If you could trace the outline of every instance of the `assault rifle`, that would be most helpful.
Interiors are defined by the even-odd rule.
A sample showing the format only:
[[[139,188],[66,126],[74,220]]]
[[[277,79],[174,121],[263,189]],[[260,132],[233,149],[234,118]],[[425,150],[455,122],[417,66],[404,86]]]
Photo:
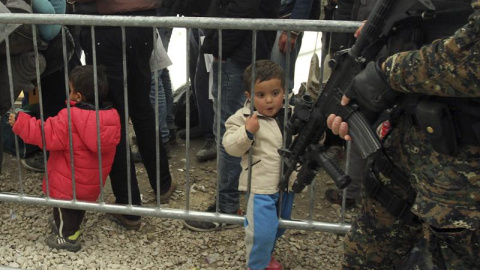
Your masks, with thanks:
[[[329,64],[332,70],[330,77],[319,97],[315,104],[311,97],[307,95],[294,101],[295,108],[294,113],[287,124],[286,129],[288,135],[297,135],[288,148],[279,150],[280,154],[284,157],[284,173],[279,185],[280,191],[285,191],[288,187],[288,180],[293,172],[298,170],[301,164],[298,176],[292,188],[294,192],[301,192],[314,178],[319,168],[322,167],[333,180],[339,189],[345,188],[351,180],[325,153],[325,149],[319,142],[327,129],[326,120],[331,113],[341,117],[349,124],[349,133],[355,140],[357,146],[363,158],[369,158],[381,148],[380,141],[363,114],[359,110],[359,106],[352,101],[346,106],[342,106],[340,102],[344,92],[350,85],[353,79],[377,54],[396,25],[408,19],[421,18],[428,12],[432,12],[435,8],[429,0],[379,0],[375,5],[366,22],[359,37],[351,48],[337,52]]]

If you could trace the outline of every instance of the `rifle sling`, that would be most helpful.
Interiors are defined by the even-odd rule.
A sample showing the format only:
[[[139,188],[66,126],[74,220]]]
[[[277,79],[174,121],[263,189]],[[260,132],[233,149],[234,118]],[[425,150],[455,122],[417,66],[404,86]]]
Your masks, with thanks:
[[[381,152],[374,160],[370,171],[366,176],[364,182],[365,190],[368,196],[377,201],[383,206],[384,206],[389,213],[395,217],[401,219],[406,222],[412,221],[415,217],[415,216],[410,210],[413,204],[416,194],[412,187],[408,178]],[[390,188],[379,181],[376,175],[377,173],[381,173],[392,180],[392,184],[405,191],[407,195],[407,199],[402,198],[403,196],[398,195]]]
[[[412,221],[415,216],[410,210],[412,205],[395,194],[391,189],[384,185],[380,183],[374,173],[370,172],[365,178],[364,182],[365,190],[368,196],[380,203],[391,215],[408,223],[408,222]]]
[[[408,177],[396,166],[394,164],[383,152],[380,152],[373,161],[372,166],[374,173],[382,173],[386,177],[392,179],[393,184],[397,186],[401,189],[405,191],[409,198],[409,201],[413,203],[416,194],[415,193]]]

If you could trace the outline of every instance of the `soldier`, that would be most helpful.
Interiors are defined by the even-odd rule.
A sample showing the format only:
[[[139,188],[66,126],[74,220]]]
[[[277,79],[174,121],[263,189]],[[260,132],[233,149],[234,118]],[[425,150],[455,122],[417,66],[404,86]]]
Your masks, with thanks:
[[[468,17],[468,22],[448,38],[436,40],[420,49],[398,53],[379,61],[369,63],[364,70],[355,77],[351,88],[346,91],[342,101],[345,106],[352,98],[362,107],[375,112],[383,111],[388,108],[388,123],[382,133],[383,151],[373,162],[364,184],[367,194],[359,216],[345,239],[345,252],[342,264],[344,269],[393,269],[395,264],[413,248],[413,244],[423,237],[427,240],[433,263],[440,269],[478,269],[480,265],[480,181],[479,175],[480,147],[480,0],[475,0],[471,2],[475,12]],[[337,116],[331,114],[326,122],[334,133],[348,140],[356,140],[348,134],[348,124]],[[452,18],[439,16],[440,23],[447,27],[453,25]],[[455,1],[455,7],[461,6],[461,1]]]

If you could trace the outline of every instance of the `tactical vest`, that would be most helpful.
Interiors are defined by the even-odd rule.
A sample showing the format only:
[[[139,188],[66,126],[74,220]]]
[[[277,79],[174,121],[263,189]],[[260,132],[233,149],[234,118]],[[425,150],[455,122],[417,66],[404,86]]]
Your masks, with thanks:
[[[411,123],[418,126],[427,134],[434,149],[438,152],[450,155],[456,155],[459,145],[480,145],[480,100],[472,98],[438,97],[422,95],[414,95],[407,98],[395,109],[390,117],[394,121],[397,116],[405,112],[411,115]],[[421,19],[407,21],[398,27],[387,41],[386,48],[382,53],[386,56],[402,51],[419,49],[422,45],[429,44],[434,40],[447,37],[453,35],[455,31],[467,23],[468,17],[473,11],[470,0],[446,0],[442,1],[431,1],[435,8],[435,12],[426,12]],[[398,169],[388,157],[381,152],[373,161],[364,181],[365,190],[368,195],[382,204],[390,214],[409,223],[417,218],[410,210],[415,200],[416,194],[411,185],[408,176]],[[356,0],[358,15],[358,20],[363,18],[359,16],[367,16],[377,0]],[[378,177],[379,173],[391,179],[391,184],[397,189],[403,190],[403,196],[380,182]]]
[[[401,105],[406,112],[412,114],[412,123],[420,127],[427,135],[433,147],[437,152],[455,156],[460,145],[480,145],[480,99],[468,98],[421,96],[413,96]],[[453,35],[459,28],[468,23],[468,17],[473,11],[470,0],[445,0],[432,2],[436,9],[434,12],[426,12],[421,21],[413,21],[398,31],[388,42],[389,54],[401,51],[416,49],[435,40]]]

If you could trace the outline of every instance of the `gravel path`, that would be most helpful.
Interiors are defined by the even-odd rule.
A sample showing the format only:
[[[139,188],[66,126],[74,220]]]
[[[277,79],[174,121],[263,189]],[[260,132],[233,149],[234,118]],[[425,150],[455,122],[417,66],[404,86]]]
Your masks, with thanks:
[[[242,228],[213,232],[193,232],[183,227],[182,220],[177,220],[148,217],[144,218],[147,224],[138,231],[128,231],[112,220],[108,214],[88,211],[82,227],[82,249],[76,253],[50,249],[44,242],[50,231],[46,222],[52,211],[48,207],[0,202],[0,266],[27,269],[188,269],[192,270],[207,269],[245,269],[245,257],[244,232]],[[284,269],[338,269],[341,256],[343,236],[315,231],[287,230],[286,234],[279,240],[274,256],[284,265]],[[215,161],[199,164],[193,163],[191,181],[202,188],[200,192],[191,193],[194,209],[204,209],[210,203],[215,190],[215,182],[210,180],[215,169]],[[18,193],[18,174],[16,162],[11,156],[5,155],[4,173],[0,177],[0,191]],[[314,214],[315,220],[332,222],[339,219],[339,207],[331,205],[322,200],[316,200]],[[41,195],[41,174],[24,171],[24,192],[30,195]],[[170,164],[175,178],[182,184],[182,178],[185,159],[181,156],[185,149],[174,150]],[[296,198],[294,218],[306,219],[308,215],[308,197],[302,194]],[[173,208],[181,208],[184,202],[185,191],[181,189],[174,194],[172,202],[167,206]],[[196,151],[204,143],[200,141],[192,144],[192,151]],[[145,171],[140,167],[137,171],[141,179]],[[323,184],[318,194],[321,199],[325,188]],[[355,211],[347,213],[347,220],[351,220]],[[140,188],[146,190],[148,184],[142,183]]]
[[[49,209],[42,207],[34,207],[3,203],[0,225],[1,229],[0,265],[19,268],[36,269],[245,269],[244,262],[245,252],[242,228],[208,233],[192,232],[182,227],[181,221],[155,218],[146,218],[151,230],[127,231],[109,219],[106,214],[89,212],[83,225],[82,250],[76,253],[67,252],[50,249],[44,242],[48,231],[46,214],[50,213]],[[335,235],[318,232],[289,230],[279,242],[275,254],[276,258],[283,263],[285,269],[338,269],[341,248],[339,238]]]

